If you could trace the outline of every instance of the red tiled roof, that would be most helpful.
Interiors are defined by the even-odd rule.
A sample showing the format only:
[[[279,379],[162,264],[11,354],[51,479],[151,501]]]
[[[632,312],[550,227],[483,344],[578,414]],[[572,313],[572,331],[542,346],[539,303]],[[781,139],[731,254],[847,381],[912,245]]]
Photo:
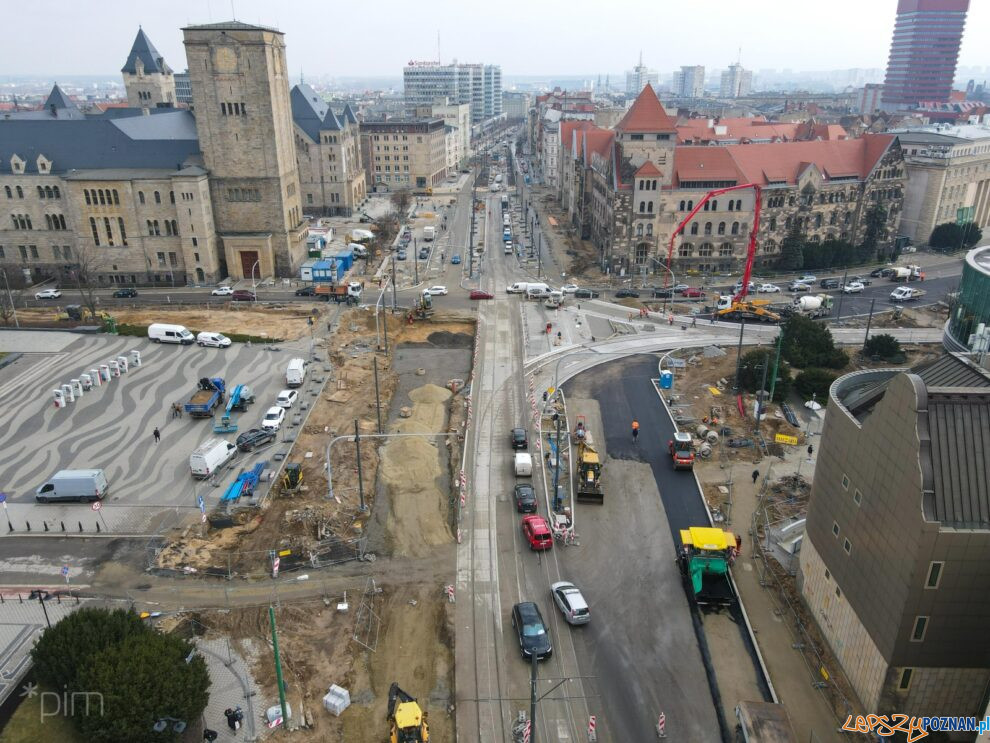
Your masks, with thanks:
[[[615,131],[636,132],[668,132],[675,131],[675,125],[664,109],[651,85],[647,84],[622,119],[615,127]]]
[[[591,166],[591,153],[596,153],[603,157],[609,153],[614,139],[614,132],[611,130],[594,127],[578,133],[579,138],[583,136],[583,151],[585,164]]]
[[[661,176],[664,174],[656,167],[652,161],[647,160],[635,173],[634,175],[638,177],[640,176],[644,177]]]
[[[594,126],[593,122],[586,120],[566,120],[560,122],[560,141],[566,152],[574,156],[576,152],[580,152],[580,140],[578,140],[578,150],[573,150],[573,132],[588,129]]]
[[[744,177],[735,164],[729,151],[730,147],[677,147],[674,152],[674,183],[675,187],[684,181],[695,181],[704,180],[745,182]]]

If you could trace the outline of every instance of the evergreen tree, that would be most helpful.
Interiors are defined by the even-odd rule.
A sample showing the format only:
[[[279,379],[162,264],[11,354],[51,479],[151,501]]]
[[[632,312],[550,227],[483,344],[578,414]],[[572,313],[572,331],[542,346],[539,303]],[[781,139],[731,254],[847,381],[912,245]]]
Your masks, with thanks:
[[[798,220],[795,220],[781,244],[781,256],[778,264],[779,268],[786,270],[801,270],[804,266],[804,254],[805,240]]]

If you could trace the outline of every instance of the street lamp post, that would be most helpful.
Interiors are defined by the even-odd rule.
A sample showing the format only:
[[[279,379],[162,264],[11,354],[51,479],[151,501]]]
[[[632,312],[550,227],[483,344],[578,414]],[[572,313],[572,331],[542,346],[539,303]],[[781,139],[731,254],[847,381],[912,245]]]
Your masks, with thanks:
[[[666,270],[670,274],[671,280],[670,291],[665,293],[663,299],[664,299],[663,306],[663,312],[666,314],[668,294],[672,296],[673,288],[676,284],[676,278],[671,268],[665,263],[652,256],[648,256],[650,260]]]
[[[254,280],[255,268],[259,268],[258,278],[260,281],[260,260],[256,260],[251,268],[251,278],[253,283],[253,287],[254,301],[257,302],[257,281]]]

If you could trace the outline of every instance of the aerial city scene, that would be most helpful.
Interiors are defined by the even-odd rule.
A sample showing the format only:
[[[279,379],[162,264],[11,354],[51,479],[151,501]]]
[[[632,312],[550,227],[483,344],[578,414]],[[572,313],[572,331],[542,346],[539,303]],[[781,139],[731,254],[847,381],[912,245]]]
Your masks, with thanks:
[[[358,743],[691,743],[990,742],[990,57],[990,5],[970,0],[835,0],[832,4],[577,2],[345,6],[312,1],[182,0],[162,6],[49,2],[6,7],[0,81],[0,743],[197,743],[201,741],[298,741]]]

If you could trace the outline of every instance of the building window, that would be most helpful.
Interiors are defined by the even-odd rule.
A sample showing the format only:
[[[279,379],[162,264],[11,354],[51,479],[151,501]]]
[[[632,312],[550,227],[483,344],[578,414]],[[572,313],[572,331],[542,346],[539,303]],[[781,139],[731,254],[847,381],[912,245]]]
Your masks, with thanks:
[[[843,474],[842,479],[842,488],[847,491],[849,487],[850,483],[850,481],[847,475]]]
[[[193,247],[197,247],[198,245],[198,239],[194,237],[192,238],[191,239],[192,245]]]
[[[12,193],[10,186],[6,186],[4,187],[6,196],[9,200],[13,198]],[[88,199],[87,202],[88,204]]]
[[[170,191],[169,193],[170,203],[175,204],[175,196],[174,191]]]
[[[737,235],[739,232],[739,222],[733,222],[730,231],[732,235]],[[771,224],[773,221],[771,219]],[[770,228],[773,229],[773,227]]]
[[[925,616],[917,616],[915,620],[910,642],[920,642],[924,641],[929,621],[929,617]]]
[[[926,589],[938,589],[944,566],[944,562],[938,561],[933,561],[930,564],[925,586]]]
[[[678,253],[679,257],[685,258],[689,258],[693,256],[693,245],[690,243],[685,243],[679,246]]]
[[[126,232],[123,218],[118,217],[118,226],[121,238],[122,245],[126,246],[128,244],[127,241]]]
[[[711,235],[712,233],[712,228],[713,226],[711,222],[706,222],[704,228],[704,234],[707,235]]]
[[[862,500],[862,496],[861,492],[858,488],[854,490],[854,494],[853,498],[856,505],[859,506]]]
[[[717,229],[717,234],[720,235],[724,235],[725,233],[726,223],[724,222],[720,222]]]
[[[699,257],[711,257],[713,253],[713,244],[707,242],[700,245],[698,253]]]
[[[840,528],[837,522],[833,522],[832,531],[833,535],[837,537],[839,537],[838,536],[840,532]]]
[[[165,266],[166,262],[165,253],[163,252],[157,252],[157,261],[159,266]]]
[[[34,245],[29,246],[31,258],[36,260],[40,257],[36,246]]]
[[[113,200],[114,205],[119,205],[119,194],[117,190],[113,188],[112,192]]]
[[[22,188],[20,185],[16,186],[16,190],[18,198],[23,199],[24,197],[23,190]]]
[[[690,234],[692,235],[696,235],[698,234],[699,226],[697,222],[693,222],[691,225],[690,230]]]
[[[844,539],[843,547],[845,551],[847,554],[851,554],[851,543],[847,537],[846,539]]]
[[[913,668],[902,668],[900,678],[898,685],[898,690],[903,691],[909,690],[913,674]]]
[[[95,218],[91,217],[89,220],[91,228],[92,235],[96,246],[100,246],[100,240]]]
[[[732,250],[732,244],[728,242],[720,244],[719,251],[719,255],[723,257],[731,256],[733,251]]]
[[[145,197],[143,191],[139,191],[138,193],[139,203],[142,205],[146,204],[145,203]]]
[[[169,252],[169,260],[170,266],[174,267],[178,266],[177,256],[177,252]]]
[[[107,237],[107,241],[109,246],[113,246],[114,245],[112,232],[111,227],[110,219],[108,217],[104,217],[104,224]]]
[[[155,203],[160,205],[161,201],[161,196],[159,191],[155,191],[154,194]]]
[[[685,211],[686,202],[682,199],[679,203],[679,210],[681,211]]]

